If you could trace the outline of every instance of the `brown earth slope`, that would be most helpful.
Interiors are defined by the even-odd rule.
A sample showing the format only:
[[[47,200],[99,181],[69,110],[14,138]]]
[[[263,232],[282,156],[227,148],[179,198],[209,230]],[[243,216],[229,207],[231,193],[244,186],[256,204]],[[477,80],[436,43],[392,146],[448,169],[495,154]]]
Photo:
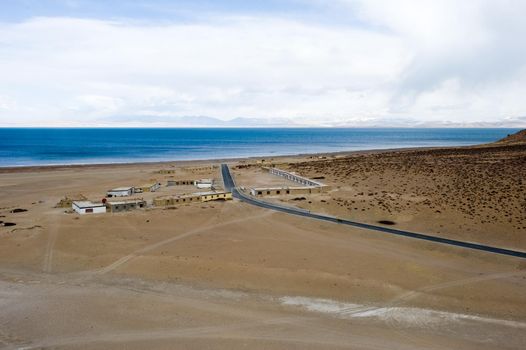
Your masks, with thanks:
[[[352,155],[340,158],[289,163],[287,168],[310,177],[324,177],[326,182],[334,186],[335,190],[327,195],[312,199],[310,203],[302,203],[302,206],[314,211],[322,211],[340,216],[376,223],[382,220],[390,220],[400,227],[461,239],[526,249],[526,147],[526,142],[522,142],[522,132],[497,143],[480,147],[451,148],[387,152]]]

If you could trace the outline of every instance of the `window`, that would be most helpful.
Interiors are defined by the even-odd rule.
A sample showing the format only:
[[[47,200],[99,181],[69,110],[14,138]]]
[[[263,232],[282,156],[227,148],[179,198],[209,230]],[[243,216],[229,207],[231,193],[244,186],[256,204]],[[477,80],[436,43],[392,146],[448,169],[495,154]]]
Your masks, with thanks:
[[[272,193],[269,191],[267,191],[267,195],[270,195]]]
[[[278,191],[276,191],[277,194],[281,194],[280,193],[279,189]]]
[[[88,208],[84,210],[86,211],[84,212],[89,213],[93,213],[93,209],[92,208]]]
[[[262,191],[258,191],[257,193],[258,195],[262,195]]]

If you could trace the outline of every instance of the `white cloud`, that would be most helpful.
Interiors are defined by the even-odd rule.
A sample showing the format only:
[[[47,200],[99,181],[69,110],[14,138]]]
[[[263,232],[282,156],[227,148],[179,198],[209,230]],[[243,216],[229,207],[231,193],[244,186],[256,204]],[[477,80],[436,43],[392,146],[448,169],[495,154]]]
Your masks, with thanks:
[[[122,116],[162,116],[207,115],[224,119],[239,117],[292,118],[301,123],[313,125],[369,120],[401,120],[409,117],[431,122],[440,121],[491,122],[526,115],[525,87],[526,83],[526,48],[522,42],[526,29],[520,17],[526,8],[521,2],[457,1],[358,1],[348,0],[339,2],[337,10],[357,14],[363,23],[330,25],[319,21],[305,21],[256,15],[241,17],[216,16],[206,22],[151,24],[133,22],[53,17],[35,18],[18,23],[0,24],[0,124],[66,124],[85,123],[88,117],[92,124],[123,120]],[[5,108],[2,100],[23,108]]]

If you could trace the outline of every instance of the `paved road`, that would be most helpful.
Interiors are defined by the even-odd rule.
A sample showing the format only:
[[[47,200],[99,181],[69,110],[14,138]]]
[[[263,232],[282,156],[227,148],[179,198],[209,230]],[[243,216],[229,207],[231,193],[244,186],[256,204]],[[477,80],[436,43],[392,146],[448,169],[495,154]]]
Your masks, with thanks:
[[[517,257],[526,259],[526,252],[501,248],[480,244],[438,237],[425,234],[401,230],[358,222],[310,212],[299,208],[284,206],[259,200],[238,190],[236,186],[227,164],[222,164],[221,169],[225,190],[232,192],[233,196],[249,204],[294,215],[302,216],[330,222],[347,225],[370,230],[417,239],[459,247],[477,250],[492,253]]]

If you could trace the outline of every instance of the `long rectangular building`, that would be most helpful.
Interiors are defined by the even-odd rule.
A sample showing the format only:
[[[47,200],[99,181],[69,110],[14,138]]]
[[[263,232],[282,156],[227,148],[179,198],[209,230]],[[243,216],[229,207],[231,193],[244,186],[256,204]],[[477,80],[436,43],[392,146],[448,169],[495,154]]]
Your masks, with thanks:
[[[141,208],[146,208],[147,204],[143,199],[132,199],[128,200],[111,202],[106,202],[106,206],[109,212],[120,212],[133,210]]]
[[[167,186],[178,186],[193,185],[195,184],[195,180],[178,180],[171,179],[167,180]]]
[[[260,197],[265,196],[288,195],[320,193],[323,192],[323,187],[317,186],[292,187],[285,187],[264,187],[250,188],[250,193],[252,196],[256,196]]]
[[[271,168],[267,168],[270,174],[271,174],[282,177],[294,182],[301,184],[305,186],[311,186],[315,187],[317,186],[321,187],[325,187],[326,185],[320,182],[301,176],[294,173],[279,169],[274,167],[269,167]]]
[[[192,203],[199,202],[204,202],[216,200],[230,200],[233,198],[231,192],[201,192],[178,196],[168,197],[158,197],[153,200],[153,206],[172,206],[182,204]]]

